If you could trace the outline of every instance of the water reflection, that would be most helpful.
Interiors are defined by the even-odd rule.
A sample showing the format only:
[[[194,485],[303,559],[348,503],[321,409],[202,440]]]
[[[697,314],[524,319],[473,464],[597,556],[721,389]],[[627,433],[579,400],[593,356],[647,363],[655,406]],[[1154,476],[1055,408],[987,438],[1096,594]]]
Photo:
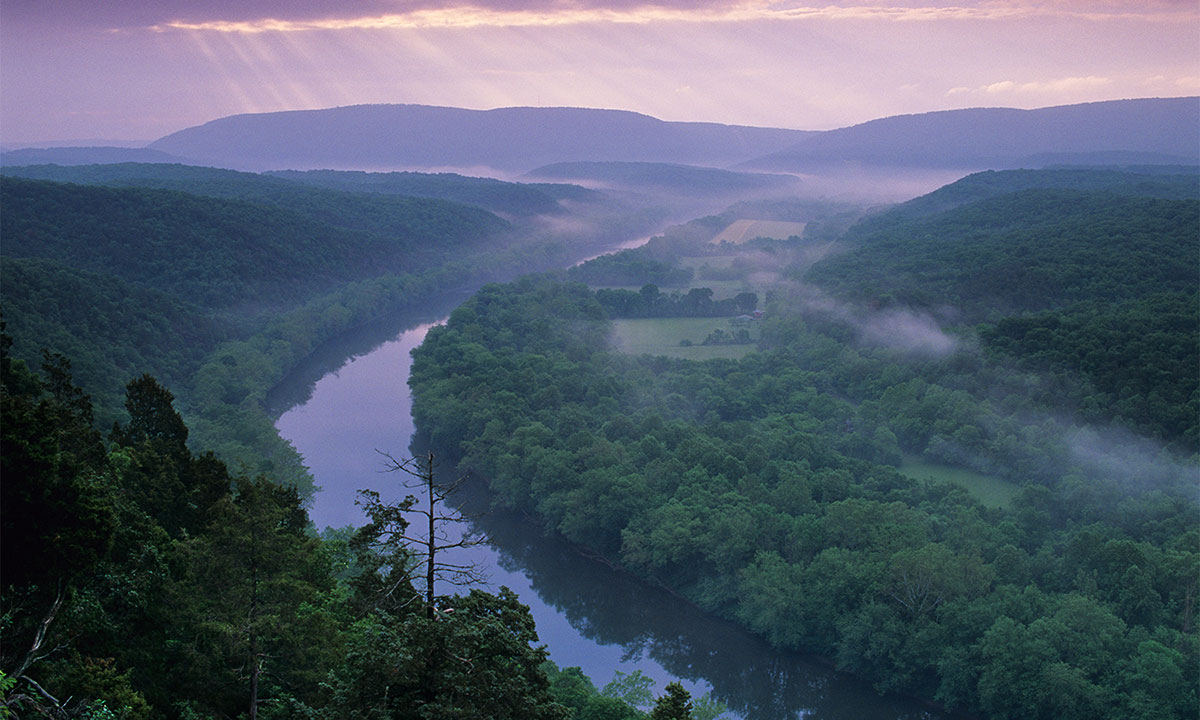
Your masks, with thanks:
[[[508,585],[531,609],[540,637],[561,666],[579,666],[600,686],[612,678],[614,670],[641,671],[654,680],[656,693],[669,681],[679,680],[695,695],[708,692],[731,708],[730,718],[749,720],[785,720],[802,717],[823,720],[939,720],[956,716],[932,712],[911,699],[879,696],[868,684],[833,671],[808,657],[777,650],[732,624],[707,615],[672,594],[583,556],[575,547],[540,532],[529,520],[511,512],[494,510],[473,521],[476,528],[492,538],[492,546],[470,548],[468,557],[447,557],[452,562],[474,561],[485,569],[493,589]],[[303,397],[303,404],[283,413],[276,425],[282,435],[296,446],[322,488],[310,513],[318,527],[362,524],[366,520],[353,502],[359,488],[378,489],[385,500],[397,500],[409,493],[396,475],[381,472],[384,464],[376,449],[402,455],[413,434],[407,383],[411,349],[420,344],[429,327],[452,307],[452,303],[425,313],[393,318],[326,346],[272,395],[277,403]],[[490,508],[490,496],[480,480],[467,483],[455,502],[467,515]]]
[[[656,588],[584,556],[569,544],[544,535],[527,520],[510,511],[494,510],[474,520],[473,526],[490,537],[501,569],[525,577],[539,601],[565,617],[574,631],[598,646],[617,646],[625,662],[649,659],[675,677],[688,680],[696,687],[711,686],[712,695],[727,705],[734,714],[747,720],[775,720],[804,717],[824,720],[909,719],[948,720],[958,716],[936,712],[909,698],[879,695],[867,683],[832,670],[813,659],[795,653],[780,651],[729,622],[714,618],[663,589]],[[465,513],[476,513],[488,507],[490,500],[482,481],[466,483],[457,503]],[[538,622],[542,640],[553,648],[558,638],[547,635]]]
[[[398,341],[410,335],[418,345],[424,336],[424,330],[413,336],[414,327],[443,321],[455,307],[467,299],[471,293],[461,291],[443,296],[418,305],[410,305],[322,343],[281,382],[267,393],[265,406],[269,415],[280,416],[309,402],[316,387],[322,378],[337,372],[357,358],[372,353],[389,341]],[[407,370],[403,379],[407,381]]]

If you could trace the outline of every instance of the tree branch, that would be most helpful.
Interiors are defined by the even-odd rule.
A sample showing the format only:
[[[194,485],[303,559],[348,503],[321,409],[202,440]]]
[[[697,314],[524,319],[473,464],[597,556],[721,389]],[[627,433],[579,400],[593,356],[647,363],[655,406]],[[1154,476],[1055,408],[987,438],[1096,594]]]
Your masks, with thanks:
[[[18,679],[36,662],[44,658],[52,652],[38,656],[37,653],[43,643],[48,629],[62,605],[64,600],[62,588],[60,583],[54,602],[39,625],[32,644],[30,648],[23,658],[21,662],[11,675],[11,677]]]

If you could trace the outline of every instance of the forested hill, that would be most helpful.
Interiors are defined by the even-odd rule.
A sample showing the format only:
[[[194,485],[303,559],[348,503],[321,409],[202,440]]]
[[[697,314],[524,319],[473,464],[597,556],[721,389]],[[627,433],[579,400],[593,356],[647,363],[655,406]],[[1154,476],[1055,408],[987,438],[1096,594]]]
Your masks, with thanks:
[[[877,225],[887,225],[940,213],[973,202],[1027,189],[1055,189],[1087,192],[1106,191],[1117,195],[1182,200],[1200,197],[1200,166],[1160,165],[1097,168],[1083,167],[1068,167],[1028,170],[987,171],[975,173],[921,196],[900,204],[867,219],[855,230],[858,234]]]
[[[119,163],[78,166],[41,165],[4,168],[4,174],[19,177],[81,184],[171,190],[209,197],[274,206],[296,214],[311,222],[346,229],[363,230],[388,236],[432,238],[433,225],[439,218],[452,224],[439,229],[442,233],[458,234],[453,225],[479,227],[476,231],[493,232],[505,225],[498,218],[474,208],[463,207],[458,198],[414,194],[422,197],[403,197],[404,193],[380,195],[356,191],[352,188],[322,188],[270,176],[215,168],[173,164]]]
[[[1194,468],[1129,455],[1105,470],[1089,461],[1104,450],[1044,413],[1057,384],[1036,374],[1015,373],[972,352],[908,362],[901,354],[852,342],[852,333],[770,304],[758,350],[739,360],[692,361],[614,353],[599,290],[533,276],[513,284],[487,287],[430,333],[415,353],[411,379],[416,425],[436,444],[462,453],[462,465],[486,477],[500,501],[533,515],[548,529],[761,634],[778,646],[826,654],[842,669],[870,678],[880,690],[911,693],[997,720],[1083,720],[1195,716],[1197,703],[1192,674],[1198,656],[1191,600],[1196,591]],[[989,508],[955,482],[913,479],[895,471],[905,451],[946,463],[974,461],[1005,478],[1011,500]]]
[[[97,416],[105,426],[122,417],[120,390],[130,378],[148,371],[173,385],[204,443],[228,460],[251,463],[311,493],[311,481],[294,453],[278,438],[259,401],[268,389],[320,342],[439,287],[446,288],[475,270],[477,259],[486,255],[490,268],[512,240],[507,222],[481,209],[439,200],[350,193],[305,187],[281,180],[202,169],[163,166],[162,182],[184,185],[196,178],[198,194],[141,187],[107,187],[0,177],[0,234],[4,237],[0,267],[0,309],[15,341],[12,354],[36,366],[44,349],[71,357],[77,377],[98,401]],[[146,165],[104,168],[138,174]]]
[[[848,249],[796,274],[845,301],[881,308],[917,309],[951,322],[979,322],[982,343],[1027,370],[1056,374],[1079,410],[1092,422],[1121,421],[1166,444],[1188,452],[1200,449],[1200,382],[1195,371],[1200,327],[1197,269],[1200,265],[1200,189],[1195,171],[1153,173],[1110,170],[982,172],[862,222],[842,239]]]
[[[974,318],[997,317],[1025,310],[1040,310],[1080,301],[1118,302],[1164,292],[1189,292],[1195,289],[1200,185],[1197,173],[1151,174],[1110,170],[1073,170],[1065,171],[1016,171],[978,174],[857,224],[842,240],[846,251],[819,262],[805,277],[840,296],[930,308],[951,307]]]
[[[74,378],[101,400],[100,414],[106,425],[113,421],[123,380],[138,372],[152,369],[165,381],[182,388],[206,352],[231,335],[228,324],[211,316],[204,309],[173,294],[126,281],[112,274],[82,270],[57,261],[38,258],[3,257],[0,272],[2,310],[10,331],[18,334],[15,353],[26,360],[35,361],[43,348],[59,353],[74,360]]]
[[[635,112],[602,109],[513,107],[485,111],[416,105],[360,105],[325,109],[228,116],[173,133],[152,143],[149,148],[207,162],[246,169],[387,168],[485,167],[521,172],[553,162],[580,160],[628,160],[726,165],[781,149],[807,134],[803,131],[700,123],[666,122]]]
[[[558,200],[588,201],[595,200],[599,194],[579,186],[560,183],[513,183],[490,178],[464,176],[453,173],[427,173],[405,172],[372,173],[357,171],[312,170],[308,171],[270,171],[267,175],[316,186],[349,191],[438,198],[475,205],[495,212],[522,216],[561,213]]]
[[[345,193],[386,195],[437,199],[477,206],[492,212],[513,216],[562,213],[558,200],[595,201],[599,194],[580,187],[561,184],[525,184],[446,173],[369,173],[357,171],[282,171],[258,174],[214,168],[162,163],[114,163],[70,166],[52,165],[30,165],[4,168],[4,174],[35,179],[115,186],[130,186],[177,190],[216,197],[261,201],[314,212],[333,203],[342,215],[348,211]],[[373,201],[359,199],[359,203],[372,208]],[[334,195],[327,191],[342,191]]]
[[[432,200],[368,197],[361,203],[350,203],[344,216],[328,215],[325,207],[302,212],[272,204],[218,199],[171,191],[128,188],[105,188],[4,178],[0,180],[0,200],[6,209],[0,221],[7,256],[53,259],[86,270],[108,273],[212,308],[249,302],[269,304],[268,297],[289,301],[336,283],[383,272],[415,254],[426,262],[436,257],[446,257],[457,245],[479,241],[504,228],[506,223],[482,211]],[[315,222],[313,215],[327,216],[328,222]]]

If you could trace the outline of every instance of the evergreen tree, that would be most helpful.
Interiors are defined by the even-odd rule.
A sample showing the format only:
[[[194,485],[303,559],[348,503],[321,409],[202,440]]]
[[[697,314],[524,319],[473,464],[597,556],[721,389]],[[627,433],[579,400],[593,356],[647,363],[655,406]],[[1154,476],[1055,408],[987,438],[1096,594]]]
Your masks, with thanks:
[[[665,688],[666,693],[658,699],[650,714],[651,720],[691,720],[692,705],[690,693],[677,682],[671,682]]]

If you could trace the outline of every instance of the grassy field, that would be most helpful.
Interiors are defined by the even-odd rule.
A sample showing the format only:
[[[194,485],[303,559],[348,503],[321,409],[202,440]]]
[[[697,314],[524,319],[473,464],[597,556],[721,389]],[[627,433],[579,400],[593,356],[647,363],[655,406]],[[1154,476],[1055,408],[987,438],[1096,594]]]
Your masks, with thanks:
[[[960,485],[966,489],[985,506],[1003,508],[1009,507],[1013,499],[1021,489],[1010,482],[962,468],[931,462],[906,455],[898,470],[903,474],[918,480],[932,479],[936,481],[947,481]]]
[[[650,318],[646,319],[622,319],[613,321],[614,330],[612,338],[613,346],[623,353],[639,355],[644,354],[658,355],[695,360],[715,358],[739,358],[754,350],[755,345],[724,345],[704,346],[700,345],[707,335],[717,328],[730,333],[733,328],[726,318]],[[689,340],[694,344],[690,347],[680,346],[681,340]],[[751,336],[757,338],[757,330],[751,327]]]
[[[711,243],[729,242],[735,244],[740,244],[752,239],[761,237],[785,240],[793,236],[802,236],[805,228],[806,223],[745,219],[735,221],[713,239]]]

